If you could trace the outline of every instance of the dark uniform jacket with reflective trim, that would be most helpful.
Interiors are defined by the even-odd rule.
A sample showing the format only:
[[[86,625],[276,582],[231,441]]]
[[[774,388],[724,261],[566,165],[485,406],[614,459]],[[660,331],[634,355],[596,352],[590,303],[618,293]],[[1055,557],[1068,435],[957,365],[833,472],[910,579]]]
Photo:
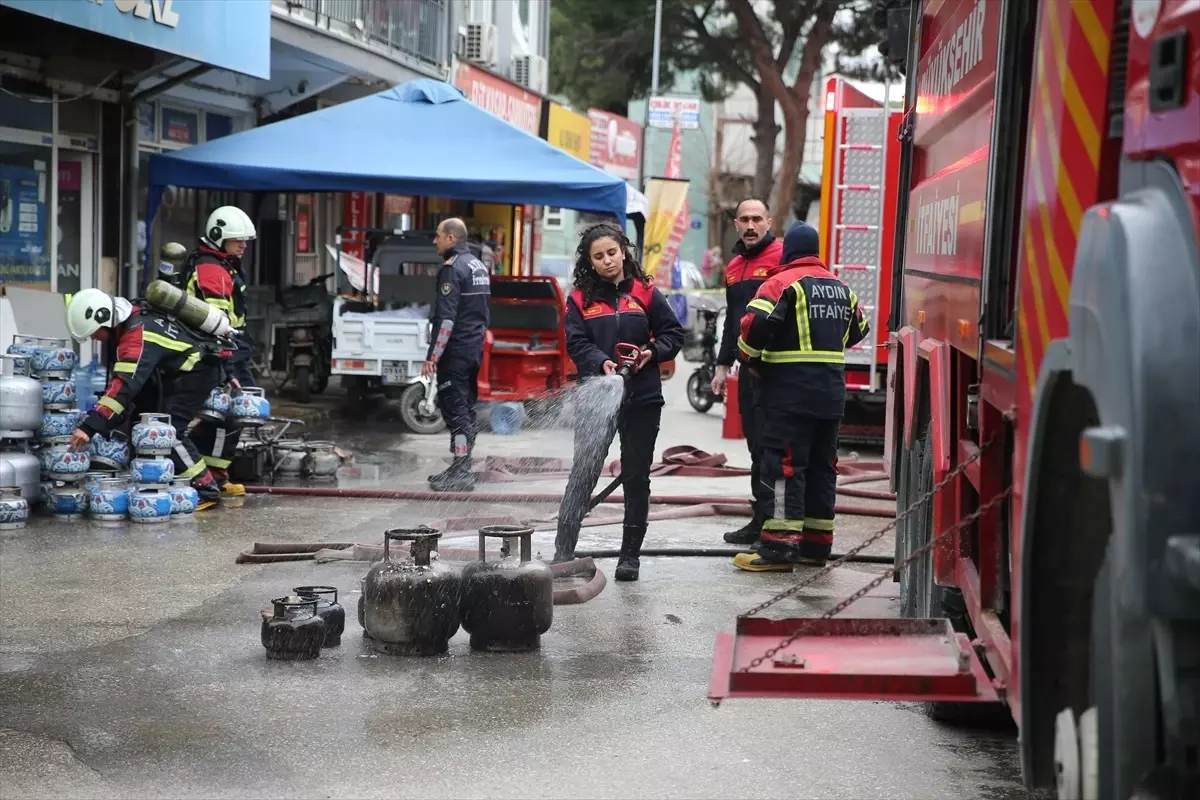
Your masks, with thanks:
[[[486,266],[464,245],[457,245],[438,272],[437,283],[437,296],[431,320],[431,340],[426,359],[437,362],[444,358],[460,359],[476,365],[481,364],[484,339],[490,322],[490,274]]]
[[[830,273],[818,257],[804,257],[777,268],[756,294],[741,321],[741,336],[738,340],[739,357],[760,373],[763,407],[794,412],[818,418],[835,419],[843,417],[845,402],[844,349],[854,346],[868,334],[869,329],[854,291]]]
[[[626,388],[626,406],[663,406],[661,376],[657,364],[673,360],[683,345],[683,329],[665,296],[655,288],[632,278],[626,278],[619,284],[603,283],[596,287],[592,303],[585,304],[583,290],[575,289],[568,298],[565,326],[568,353],[575,364],[581,379],[602,374],[604,361],[616,361],[616,345],[624,342],[652,352],[651,360],[631,377]]]
[[[717,360],[718,365],[732,366],[737,352],[736,342],[739,332],[738,326],[756,292],[768,278],[771,270],[779,267],[783,251],[783,242],[776,238],[772,232],[768,232],[753,248],[747,248],[740,239],[734,246],[735,257],[728,263],[726,270],[726,314],[720,348]]]
[[[135,305],[130,318],[116,328],[116,360],[111,369],[112,378],[95,408],[80,425],[89,435],[106,434],[120,422],[128,407],[157,372],[169,374],[192,371],[200,361],[215,363],[215,350],[203,344],[189,328],[152,309]]]

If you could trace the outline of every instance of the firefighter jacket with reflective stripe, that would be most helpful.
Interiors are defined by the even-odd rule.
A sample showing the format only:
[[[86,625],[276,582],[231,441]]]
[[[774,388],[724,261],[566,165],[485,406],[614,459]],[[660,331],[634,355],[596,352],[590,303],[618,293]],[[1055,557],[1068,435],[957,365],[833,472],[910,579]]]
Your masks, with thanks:
[[[739,332],[738,326],[756,292],[767,279],[771,270],[779,266],[782,255],[783,243],[769,231],[753,248],[747,248],[740,239],[734,247],[735,256],[728,264],[726,270],[726,300],[727,308],[720,348],[717,359],[718,365],[733,366],[737,351],[736,342]]]
[[[478,366],[482,360],[483,344],[490,321],[490,274],[486,266],[471,253],[467,245],[457,245],[437,273],[437,295],[431,320],[431,339],[426,359],[437,362],[444,358],[461,359]]]
[[[246,321],[246,285],[239,266],[240,259],[202,244],[190,253],[180,281],[187,292],[224,312],[228,317],[233,328],[240,330],[244,328]]]
[[[89,435],[106,434],[118,424],[132,402],[157,372],[167,375],[190,371],[211,353],[202,342],[183,324],[149,308],[135,305],[131,316],[114,330],[116,337],[116,359],[111,368],[111,379],[95,408],[80,425]]]
[[[683,345],[683,329],[665,296],[651,285],[630,277],[617,284],[604,282],[596,287],[591,302],[586,304],[583,290],[575,289],[568,298],[565,328],[568,354],[575,364],[582,381],[602,373],[604,361],[616,361],[616,345],[622,343],[631,344],[652,352],[649,362],[631,377],[626,388],[626,405],[631,406],[660,406],[664,405],[660,372],[656,365],[673,360]]]
[[[739,357],[760,373],[763,405],[823,419],[842,418],[845,404],[845,350],[861,341],[870,332],[854,291],[830,273],[818,257],[805,257],[782,266],[760,288],[741,321],[741,335],[738,341]]]

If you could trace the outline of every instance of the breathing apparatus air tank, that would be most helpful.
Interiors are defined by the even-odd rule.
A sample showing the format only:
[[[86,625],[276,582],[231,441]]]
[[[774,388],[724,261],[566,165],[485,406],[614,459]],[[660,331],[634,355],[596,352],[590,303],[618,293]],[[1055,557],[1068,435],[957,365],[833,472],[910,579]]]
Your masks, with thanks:
[[[188,257],[188,249],[181,244],[176,242],[168,242],[161,247],[160,252],[159,278],[164,280],[174,285],[178,285],[182,276],[183,269]]]
[[[159,279],[151,282],[146,291],[146,299],[155,309],[179,318],[185,324],[202,332],[220,337],[229,336],[234,332],[226,315],[219,310],[163,280]]]

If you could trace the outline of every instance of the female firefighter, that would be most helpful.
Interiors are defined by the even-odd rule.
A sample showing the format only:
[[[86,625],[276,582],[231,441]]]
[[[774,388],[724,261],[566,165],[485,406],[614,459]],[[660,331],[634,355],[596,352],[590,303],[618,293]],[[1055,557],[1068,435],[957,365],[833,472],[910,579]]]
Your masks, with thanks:
[[[650,470],[664,402],[658,363],[673,360],[683,344],[683,330],[666,298],[656,289],[634,258],[630,242],[623,232],[611,224],[600,224],[586,230],[577,249],[573,291],[568,299],[565,326],[568,353],[575,364],[581,381],[618,372],[618,344],[633,345],[639,350],[632,374],[627,377],[620,412],[610,417],[578,416],[575,427],[573,467],[560,509],[554,561],[572,560],[583,517],[587,513],[590,494],[599,479],[612,438],[619,432],[621,445],[621,471],[625,501],[623,538],[615,578],[619,581],[635,581],[639,575],[639,556],[647,528],[650,492]]]

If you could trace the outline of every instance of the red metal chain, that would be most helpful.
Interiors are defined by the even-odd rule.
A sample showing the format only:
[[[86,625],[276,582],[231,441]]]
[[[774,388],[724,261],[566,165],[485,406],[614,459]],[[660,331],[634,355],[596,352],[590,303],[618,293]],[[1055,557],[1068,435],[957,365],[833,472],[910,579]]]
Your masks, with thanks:
[[[928,491],[914,500],[886,526],[836,560],[789,588],[754,607],[739,617],[749,617],[794,594],[825,576],[879,540],[907,519],[982,456],[996,442],[994,436],[969,457],[950,471]],[[931,550],[944,538],[971,525],[1011,494],[1012,488],[1008,487],[990,499],[973,512],[936,535],[927,543],[914,551],[906,558],[833,607],[818,618],[827,619],[837,615],[885,581],[897,575],[911,563]],[[740,671],[748,671],[760,665],[791,644],[804,633],[802,626],[762,655],[754,659]]]

